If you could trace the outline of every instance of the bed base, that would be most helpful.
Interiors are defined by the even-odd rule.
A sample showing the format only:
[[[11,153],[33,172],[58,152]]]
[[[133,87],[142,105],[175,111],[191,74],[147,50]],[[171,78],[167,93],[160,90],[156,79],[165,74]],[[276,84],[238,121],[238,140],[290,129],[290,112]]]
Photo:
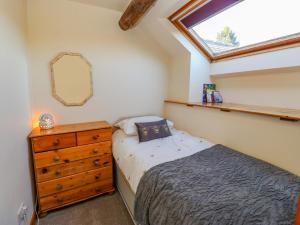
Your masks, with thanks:
[[[116,163],[114,163],[115,167],[115,183],[118,190],[132,219],[135,225],[138,225],[134,219],[134,207],[135,195],[131,189],[126,179],[120,169]]]

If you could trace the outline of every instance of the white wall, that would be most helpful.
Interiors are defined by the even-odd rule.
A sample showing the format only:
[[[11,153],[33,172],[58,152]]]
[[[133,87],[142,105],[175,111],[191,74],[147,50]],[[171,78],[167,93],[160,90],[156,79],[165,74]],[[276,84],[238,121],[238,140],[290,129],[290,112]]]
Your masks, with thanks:
[[[168,97],[169,99],[194,102],[201,101],[202,97],[203,83],[210,83],[210,64],[206,57],[201,53],[166,19],[152,19],[154,20],[149,20],[145,23],[143,25],[148,32],[152,35],[171,56],[171,61],[170,68],[171,66],[168,90]],[[161,32],[157,32],[158,29]]]
[[[221,76],[225,74],[246,72],[249,71],[276,69],[295,67],[300,66],[299,53],[300,55],[300,47],[295,47],[291,48],[283,49],[249,56],[241,57],[229,60],[226,60],[214,63],[211,64],[211,75],[217,75]]]
[[[211,64],[211,73],[213,82],[217,84],[217,87],[221,92],[226,102],[257,105],[300,109],[300,104],[299,100],[300,96],[300,62],[299,58],[300,52],[300,47],[293,47],[269,52],[222,61]]]
[[[118,21],[122,13],[115,11],[65,0],[28,0],[28,23],[29,31],[30,67],[32,106],[33,120],[36,121],[39,114],[43,111],[53,113],[58,123],[67,123],[100,120],[105,119],[111,122],[121,117],[142,114],[161,114],[163,109],[163,101],[167,93],[167,82],[169,71],[169,58],[149,36],[139,28],[125,32],[118,27]],[[65,107],[51,96],[49,66],[49,62],[61,51],[69,51],[82,53],[90,62],[93,68],[94,96],[82,107]]]
[[[180,68],[186,68],[185,70],[189,73],[182,73],[179,75],[173,72],[171,74],[173,81],[173,85],[180,85],[184,82],[182,82],[183,77],[188,83],[187,91],[188,89],[188,96],[186,100],[192,102],[198,102],[202,100],[203,84],[206,83],[210,83],[210,63],[201,51],[200,53],[197,48],[185,37],[168,21],[168,25],[166,24],[164,25],[168,27],[169,31],[173,36],[182,46],[188,54],[188,60],[181,60],[180,64]],[[181,54],[177,51],[173,56],[173,57],[178,59]],[[169,90],[173,88],[171,83],[169,86]],[[171,99],[175,98],[171,95],[167,96]],[[178,95],[176,99],[181,99]]]
[[[193,47],[191,50],[190,72],[189,95],[189,101],[192,102],[202,102],[203,84],[211,82],[209,74],[210,74],[210,64],[206,58],[201,54],[198,51],[198,50]]]
[[[213,82],[217,84],[217,87],[221,92],[225,102],[247,104],[254,105],[269,106],[285,108],[300,109],[300,68],[294,68],[292,69],[276,69],[264,71],[254,71],[250,73],[237,73],[233,76],[216,76],[212,78]]]
[[[140,26],[148,34],[159,43],[160,48],[164,49],[171,57],[169,66],[170,68],[170,74],[168,82],[168,91],[167,98],[170,98],[178,100],[186,101],[189,99],[190,79],[190,67],[191,55],[189,51],[183,46],[181,42],[177,37],[178,31],[173,28],[170,23],[167,19],[158,19],[152,17],[152,19],[143,18],[144,19]],[[157,3],[152,12],[159,9],[159,8],[162,3],[167,3],[162,1]]]
[[[172,58],[170,66],[171,66],[170,75],[168,85],[168,98],[171,99],[182,101],[187,101],[189,98],[189,94],[190,78],[189,80],[190,69],[189,65],[190,61],[190,55],[187,51],[183,51],[177,55]]]
[[[29,152],[27,142],[27,136],[30,131],[30,114],[29,103],[28,78],[26,56],[26,44],[25,35],[26,27],[25,23],[26,19],[26,4],[25,0],[0,0],[0,25],[1,29],[0,42],[0,74],[1,78],[0,87],[0,100],[1,104],[0,113],[0,175],[1,179],[0,194],[0,225],[18,225],[17,212],[22,201],[29,207],[28,214],[28,220],[32,219],[31,218],[33,207],[29,159]]]
[[[300,122],[293,122],[281,121],[275,118],[234,112],[223,112],[213,109],[194,107],[188,107],[183,105],[165,104],[165,116],[175,122],[175,127],[181,130],[185,130],[196,136],[203,137],[215,143],[222,144],[244,153],[266,161],[292,172],[300,176],[300,166],[299,162],[300,154],[299,148],[300,144],[300,127],[299,129]]]

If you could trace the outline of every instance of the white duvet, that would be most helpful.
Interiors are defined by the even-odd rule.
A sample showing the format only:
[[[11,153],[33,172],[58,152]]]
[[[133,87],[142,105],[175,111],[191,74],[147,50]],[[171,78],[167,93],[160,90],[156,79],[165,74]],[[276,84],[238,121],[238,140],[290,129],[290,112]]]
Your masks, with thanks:
[[[136,193],[139,182],[144,173],[151,168],[159,164],[185,157],[196,153],[213,146],[214,144],[204,139],[194,137],[185,132],[172,129],[171,128],[172,136],[166,138],[153,140],[148,142],[139,143],[138,136],[128,136],[121,130],[116,131],[113,136],[113,155],[118,165],[128,182],[133,192]]]

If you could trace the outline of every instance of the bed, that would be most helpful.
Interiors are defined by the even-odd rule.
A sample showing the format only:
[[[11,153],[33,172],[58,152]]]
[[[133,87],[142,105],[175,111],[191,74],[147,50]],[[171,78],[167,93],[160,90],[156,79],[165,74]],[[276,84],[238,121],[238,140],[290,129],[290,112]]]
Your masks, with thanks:
[[[300,178],[269,164],[237,152],[222,145],[216,145],[202,138],[196,138],[185,132],[171,128],[172,136],[143,143],[139,143],[137,136],[128,136],[121,130],[117,130],[113,136],[113,153],[116,165],[116,184],[125,203],[136,224],[147,225],[216,225],[229,224],[236,225],[240,224],[247,225],[293,225],[297,206],[297,197],[300,190]]]
[[[138,136],[128,136],[120,129],[114,132],[113,137],[113,153],[116,165],[116,179],[118,188],[132,216],[134,213],[134,203],[135,195],[140,180],[146,171],[155,166],[166,162],[171,161],[191,155],[195,153],[213,146],[214,144],[202,138],[197,138],[190,135],[186,132],[177,130],[173,128],[171,130],[172,136],[166,138],[154,140],[146,143],[139,143]]]

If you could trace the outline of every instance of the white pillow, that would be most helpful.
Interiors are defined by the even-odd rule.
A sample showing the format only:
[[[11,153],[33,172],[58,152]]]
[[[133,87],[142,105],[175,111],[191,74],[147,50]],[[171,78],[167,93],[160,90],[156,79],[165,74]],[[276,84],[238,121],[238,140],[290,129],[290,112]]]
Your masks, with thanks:
[[[126,135],[128,135],[132,136],[137,135],[137,129],[135,123],[152,122],[163,120],[165,118],[163,118],[156,116],[145,116],[141,117],[136,117],[123,120],[115,124],[116,127],[118,127],[123,130]],[[167,120],[167,124],[171,129],[174,125],[175,124],[171,121]]]

